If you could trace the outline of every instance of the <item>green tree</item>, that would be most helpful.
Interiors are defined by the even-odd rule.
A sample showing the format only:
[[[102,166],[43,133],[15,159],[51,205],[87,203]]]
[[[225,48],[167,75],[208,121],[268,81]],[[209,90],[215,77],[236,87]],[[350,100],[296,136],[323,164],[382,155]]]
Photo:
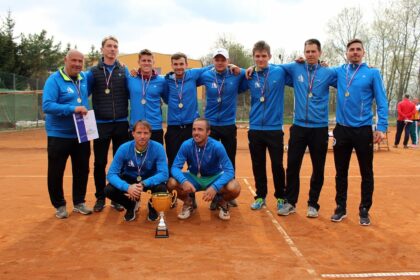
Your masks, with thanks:
[[[40,34],[30,34],[27,36],[23,34],[21,36],[21,42],[18,49],[18,53],[20,60],[19,74],[25,76],[33,78],[46,78],[51,72],[56,70],[59,66],[63,64],[63,56],[61,50],[61,43],[54,43],[54,37],[48,38],[46,30],[42,30]]]
[[[17,44],[15,43],[14,30],[15,22],[12,18],[9,10],[7,16],[3,21],[2,25],[0,28],[0,71],[7,72],[14,72],[15,68],[18,63],[17,52]]]
[[[94,45],[91,45],[91,47],[90,51],[85,58],[85,68],[89,68],[96,64],[99,60],[101,58],[101,54],[99,50],[96,50]]]

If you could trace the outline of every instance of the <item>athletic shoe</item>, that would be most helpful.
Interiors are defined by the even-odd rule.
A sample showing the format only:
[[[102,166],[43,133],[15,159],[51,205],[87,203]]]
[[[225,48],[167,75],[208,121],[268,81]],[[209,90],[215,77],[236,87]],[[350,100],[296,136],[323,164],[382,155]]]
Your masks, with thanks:
[[[277,208],[278,212],[281,208],[283,208],[285,203],[283,202],[285,202],[284,199],[280,198],[278,198],[277,201]]]
[[[366,208],[362,208],[360,211],[359,216],[360,220],[359,218],[359,224],[363,226],[369,226],[370,224],[370,216],[369,218],[368,210]]]
[[[334,213],[331,218],[331,221],[336,222],[341,222],[344,218],[348,217],[346,215],[346,209],[342,208],[341,206],[337,206]]]
[[[100,212],[104,209],[105,205],[105,199],[97,199],[95,204],[93,208],[94,212]]]
[[[124,220],[128,222],[133,221],[136,219],[136,214],[135,207],[131,209],[127,209],[126,212],[124,216]]]
[[[315,207],[309,206],[308,205],[307,213],[307,217],[310,218],[314,218],[318,217],[318,211]]]
[[[219,205],[218,205],[220,201],[222,198],[223,197],[219,194],[216,194],[216,195],[211,202],[209,208],[212,212],[213,211],[218,209]]]
[[[157,212],[152,206],[151,202],[149,200],[148,205],[148,211],[149,209],[148,214],[148,221],[156,221],[159,217],[158,213]]]
[[[265,199],[261,198],[257,198],[251,205],[252,206],[250,206],[252,210],[258,210],[262,208],[262,207],[266,205]]]
[[[393,148],[398,148],[398,145],[393,145]]]
[[[408,145],[404,145],[403,147],[404,149],[408,149],[409,148]]]
[[[236,199],[235,199],[228,201],[229,206],[232,207],[238,207],[238,203],[237,203]]]
[[[80,203],[76,205],[75,205],[73,209],[74,212],[80,213],[84,215],[88,215],[93,213],[93,210],[89,208],[84,204],[86,203]]]
[[[219,212],[219,218],[222,220],[230,220],[229,204],[226,202],[222,203],[224,204],[219,204],[220,211]]]
[[[111,202],[111,207],[115,209],[116,211],[120,212],[124,210],[125,208],[120,204],[116,202],[112,201]]]
[[[61,206],[57,208],[56,207],[56,212],[55,216],[59,219],[63,219],[68,217],[68,213],[66,209],[66,206]]]
[[[281,216],[286,216],[288,215],[296,212],[296,210],[294,206],[287,202],[279,209],[278,208],[277,214]]]
[[[181,213],[178,214],[178,218],[182,220],[188,219],[192,214],[194,210],[192,206],[184,203],[183,207],[182,208]]]

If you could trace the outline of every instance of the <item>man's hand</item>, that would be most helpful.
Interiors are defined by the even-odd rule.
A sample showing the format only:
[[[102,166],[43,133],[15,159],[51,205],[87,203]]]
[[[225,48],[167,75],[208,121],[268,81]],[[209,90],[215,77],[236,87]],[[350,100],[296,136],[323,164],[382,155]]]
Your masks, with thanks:
[[[298,56],[300,57],[295,58],[295,62],[300,64],[305,63],[305,58],[302,56]]]
[[[203,194],[202,199],[207,202],[211,202],[217,193],[217,192],[214,187],[211,186],[206,189],[206,190]]]
[[[129,199],[134,201],[140,199],[142,191],[143,191],[143,185],[140,183],[136,183],[138,184],[134,184],[130,185],[128,189],[126,194],[125,194]]]
[[[378,143],[382,141],[385,137],[385,134],[383,132],[379,131],[375,131],[373,135],[373,141],[374,143]]]
[[[192,193],[197,191],[196,190],[192,183],[188,181],[185,181],[181,186],[184,192],[188,193]]]
[[[233,64],[229,64],[228,66],[231,72],[232,73],[236,76],[238,76],[241,72],[241,68]]]
[[[130,76],[135,77],[136,77],[138,72],[137,71],[136,69],[131,69],[130,72]]]
[[[76,106],[74,112],[77,113],[84,115],[85,115],[89,112],[88,111],[85,106]]]
[[[252,74],[254,70],[254,67],[250,66],[252,67],[247,68],[245,74],[246,79],[249,80],[251,79]]]

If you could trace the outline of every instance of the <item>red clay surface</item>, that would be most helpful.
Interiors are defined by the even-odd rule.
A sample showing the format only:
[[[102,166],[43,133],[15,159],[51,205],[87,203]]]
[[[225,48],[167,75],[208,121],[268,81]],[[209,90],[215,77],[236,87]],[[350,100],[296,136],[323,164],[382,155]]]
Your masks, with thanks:
[[[254,185],[245,129],[238,129],[237,178],[242,187],[238,208],[232,208],[230,221],[222,221],[217,218],[217,212],[208,211],[208,204],[199,200],[199,209],[189,220],[181,221],[175,217],[181,206],[166,213],[170,234],[170,239],[154,239],[155,222],[147,222],[145,202],[148,195],[143,195],[140,215],[135,222],[128,223],[123,221],[123,215],[107,206],[103,212],[85,216],[70,212],[70,218],[63,220],[56,219],[48,197],[46,180],[47,168],[46,137],[44,130],[0,132],[0,279],[118,279],[322,279],[324,274],[395,272],[420,271],[420,213],[419,209],[420,149],[394,149],[376,152],[374,161],[375,177],[374,203],[371,212],[372,225],[364,228],[358,224],[358,205],[360,197],[360,179],[356,157],[352,156],[349,181],[348,218],[340,223],[331,223],[330,217],[335,207],[334,196],[334,165],[332,151],[328,152],[324,186],[320,200],[321,207],[319,219],[306,219],[306,205],[311,168],[309,154],[305,155],[301,176],[301,192],[296,214],[286,217],[276,216],[271,173],[268,167],[269,183],[269,195],[267,199],[267,208],[260,211],[253,211],[248,207],[253,200],[252,191]],[[68,161],[64,182],[68,210],[72,211],[71,192],[71,167]],[[95,200],[93,178],[89,177],[87,199],[88,206],[93,206]],[[397,279],[420,279],[419,277],[400,277]],[[91,177],[93,173],[93,155],[91,161]],[[388,136],[393,139],[394,132]]]

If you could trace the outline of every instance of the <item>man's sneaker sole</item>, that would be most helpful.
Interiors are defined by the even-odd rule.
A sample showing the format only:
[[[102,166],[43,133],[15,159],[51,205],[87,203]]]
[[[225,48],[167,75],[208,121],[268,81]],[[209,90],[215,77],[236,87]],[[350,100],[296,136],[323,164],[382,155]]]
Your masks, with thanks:
[[[338,219],[331,218],[331,221],[334,222],[340,222],[345,218],[348,216],[345,214]]]
[[[79,209],[75,208],[74,207],[73,212],[79,213],[85,215],[89,215],[93,213],[90,211],[83,211]]]
[[[133,221],[136,219],[136,211],[132,212],[134,213],[133,217],[128,219],[124,216],[124,220],[128,222]]]
[[[111,207],[117,211],[120,212],[124,211],[125,208],[121,205],[119,204],[115,205],[114,203],[111,203]]]
[[[288,216],[288,215],[296,213],[296,209],[294,206],[293,208],[289,210],[286,212],[282,212],[282,210],[281,209],[277,211],[277,214],[280,216]]]

